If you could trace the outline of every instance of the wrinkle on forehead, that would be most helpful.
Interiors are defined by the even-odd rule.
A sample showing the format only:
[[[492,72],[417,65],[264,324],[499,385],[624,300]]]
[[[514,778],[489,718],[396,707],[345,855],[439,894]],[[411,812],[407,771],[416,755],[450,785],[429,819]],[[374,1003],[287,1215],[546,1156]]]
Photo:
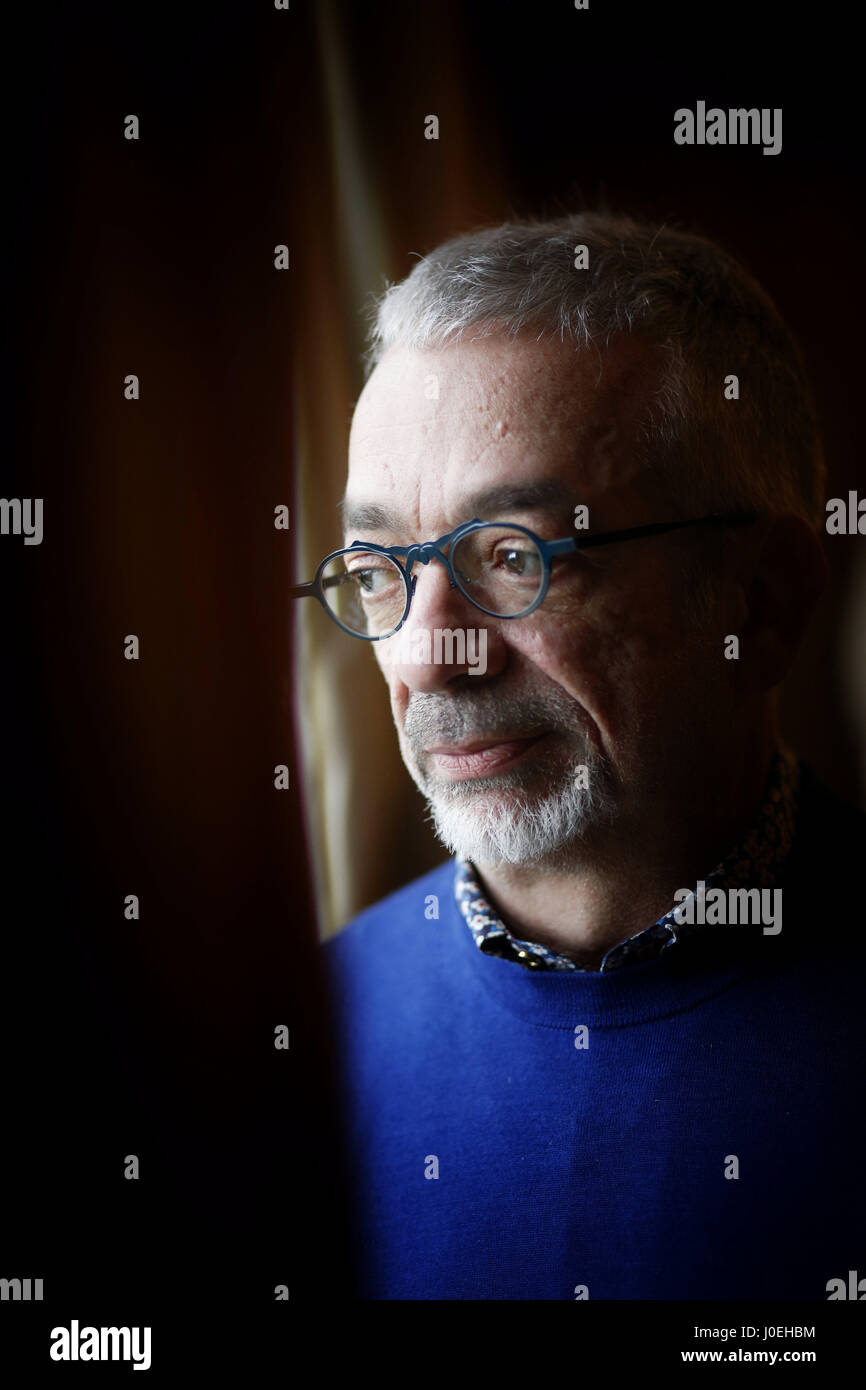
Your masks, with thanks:
[[[576,500],[587,502],[603,494],[620,494],[634,487],[641,468],[636,429],[658,384],[659,368],[640,341],[623,337],[602,353],[577,349],[571,344],[518,336],[514,338],[487,338],[433,350],[413,351],[397,345],[384,356],[361,394],[352,424],[348,494],[356,501],[376,501],[401,513],[418,530],[462,522],[461,497],[494,483],[558,474],[573,482]],[[435,378],[439,398],[430,398]]]

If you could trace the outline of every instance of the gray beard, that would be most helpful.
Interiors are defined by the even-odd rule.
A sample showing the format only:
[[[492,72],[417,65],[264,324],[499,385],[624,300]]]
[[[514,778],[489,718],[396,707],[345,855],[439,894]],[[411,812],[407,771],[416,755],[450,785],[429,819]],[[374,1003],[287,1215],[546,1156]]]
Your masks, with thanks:
[[[615,805],[612,794],[600,775],[599,762],[575,758],[572,768],[560,769],[557,779],[535,790],[515,776],[456,783],[425,790],[429,816],[439,838],[450,853],[480,865],[569,864],[577,859],[589,833],[613,820]],[[587,788],[578,782],[577,767],[581,760],[588,769]]]
[[[415,766],[410,743],[421,737],[430,743],[432,726],[455,737],[475,732],[483,723],[490,730],[506,730],[509,719],[520,728],[532,727],[531,701],[520,701],[520,717],[516,717],[518,702],[500,697],[495,702],[496,720],[491,711],[483,721],[477,708],[419,702],[406,723],[407,738],[402,740],[403,758],[417,788],[427,801],[427,810],[436,834],[451,854],[481,865],[568,865],[577,862],[591,832],[612,822],[617,809],[616,782],[611,764],[592,743],[584,723],[574,715],[574,705],[556,696],[546,696],[544,709],[535,710],[539,728],[547,722],[540,714],[560,714],[553,722],[577,747],[566,764],[555,752],[495,777],[476,777],[466,781],[436,781]],[[584,777],[577,773],[581,765],[588,770]]]
[[[493,686],[464,699],[416,695],[407,710],[400,744],[408,770],[425,799],[436,834],[451,854],[480,864],[568,864],[578,860],[591,832],[612,822],[617,809],[616,779],[610,762],[591,741],[585,721],[574,701],[555,688],[543,691],[496,690]],[[518,728],[528,732],[534,728],[558,730],[572,745],[575,751],[565,763],[555,750],[497,776],[459,781],[439,781],[420,769],[416,750],[440,741],[454,741],[480,733],[506,732]],[[581,764],[588,770],[584,779],[577,773]]]

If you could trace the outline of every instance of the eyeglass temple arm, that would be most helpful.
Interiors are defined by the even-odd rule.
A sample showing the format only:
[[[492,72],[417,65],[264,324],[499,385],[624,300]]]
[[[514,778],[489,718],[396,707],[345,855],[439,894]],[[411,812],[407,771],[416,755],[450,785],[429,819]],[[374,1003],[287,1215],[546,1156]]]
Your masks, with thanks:
[[[738,525],[753,521],[758,514],[754,512],[712,515],[690,520],[683,520],[661,523],[653,523],[634,528],[628,528],[587,537],[584,539],[570,538],[566,541],[554,543],[550,546],[550,554],[557,554],[616,542],[633,538],[635,539],[658,534],[688,526],[716,524]]]
[[[308,583],[291,586],[289,590],[289,598],[299,598],[311,596],[318,597],[318,587],[314,581]],[[340,585],[348,581],[352,576],[343,574],[321,579],[320,584],[322,589],[329,589]]]

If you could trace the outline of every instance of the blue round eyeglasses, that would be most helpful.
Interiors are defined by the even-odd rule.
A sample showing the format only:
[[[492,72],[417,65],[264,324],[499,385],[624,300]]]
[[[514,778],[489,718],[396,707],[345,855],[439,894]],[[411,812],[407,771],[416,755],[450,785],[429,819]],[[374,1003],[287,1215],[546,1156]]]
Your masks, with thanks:
[[[474,519],[431,541],[416,545],[382,547],[361,540],[333,552],[321,561],[313,581],[290,588],[291,598],[316,597],[334,622],[348,634],[371,642],[388,638],[400,629],[408,616],[416,583],[413,566],[437,560],[445,566],[450,581],[479,611],[498,619],[525,618],[543,603],[550,583],[552,561],[599,546],[658,535],[684,527],[710,525],[742,525],[756,520],[756,512],[737,512],[690,519],[656,523],[579,537],[545,541],[525,526]]]

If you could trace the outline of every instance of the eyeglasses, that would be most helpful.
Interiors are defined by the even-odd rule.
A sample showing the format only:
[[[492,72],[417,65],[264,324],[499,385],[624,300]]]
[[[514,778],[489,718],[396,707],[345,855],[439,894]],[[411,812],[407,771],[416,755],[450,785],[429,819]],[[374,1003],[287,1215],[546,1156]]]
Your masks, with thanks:
[[[407,618],[416,584],[412,566],[438,560],[446,567],[452,589],[456,587],[479,611],[499,619],[525,618],[542,604],[550,583],[552,561],[594,547],[657,535],[686,526],[747,524],[758,517],[753,511],[650,524],[586,536],[545,541],[526,527],[509,523],[472,520],[433,541],[415,545],[382,547],[361,540],[331,553],[321,561],[313,581],[290,588],[291,598],[316,597],[334,622],[349,635],[373,641],[386,639],[398,631]]]

